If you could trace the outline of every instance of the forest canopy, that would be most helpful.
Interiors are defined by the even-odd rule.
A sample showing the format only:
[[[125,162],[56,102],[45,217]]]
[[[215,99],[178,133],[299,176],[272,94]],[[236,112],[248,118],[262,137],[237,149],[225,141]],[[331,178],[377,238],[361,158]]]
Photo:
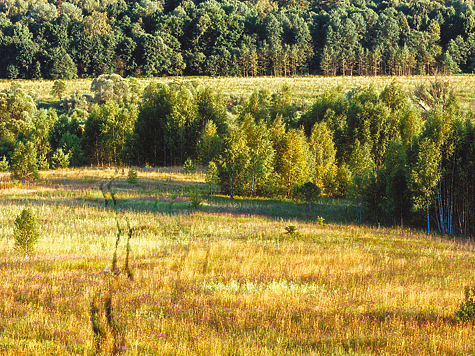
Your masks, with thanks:
[[[343,75],[398,75],[473,72],[475,51],[475,14],[470,1],[400,1],[344,0],[340,1],[288,0],[263,0],[241,1],[237,0],[175,1],[73,0],[66,2],[3,0],[0,5],[0,78],[68,79],[114,73],[124,76],[203,75],[217,76],[298,75],[307,74]]]

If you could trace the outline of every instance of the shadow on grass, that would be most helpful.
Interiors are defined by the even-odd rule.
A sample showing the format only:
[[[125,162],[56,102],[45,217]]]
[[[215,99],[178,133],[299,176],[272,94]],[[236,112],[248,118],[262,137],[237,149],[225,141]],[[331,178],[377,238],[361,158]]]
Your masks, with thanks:
[[[111,187],[115,194],[117,205],[113,205],[110,195],[105,199],[100,188],[102,180],[80,180],[73,178],[66,178],[58,179],[55,178],[35,184],[39,188],[37,192],[33,183],[28,193],[7,195],[0,201],[0,205],[20,204],[41,205],[39,204],[71,206],[84,205],[97,208],[117,209],[123,211],[135,211],[176,215],[200,212],[241,216],[260,216],[274,219],[304,221],[318,221],[322,223],[332,223],[347,224],[355,222],[357,217],[355,208],[348,200],[332,198],[321,198],[309,208],[309,204],[284,199],[280,200],[276,199],[254,198],[251,202],[250,198],[238,197],[234,199],[221,195],[215,195],[212,200],[207,200],[205,194],[201,205],[195,209],[191,208],[188,195],[188,187],[192,183],[182,184],[176,182],[170,184],[165,181],[158,181],[134,186],[122,180],[113,183]],[[194,183],[200,185],[204,188],[204,183]]]

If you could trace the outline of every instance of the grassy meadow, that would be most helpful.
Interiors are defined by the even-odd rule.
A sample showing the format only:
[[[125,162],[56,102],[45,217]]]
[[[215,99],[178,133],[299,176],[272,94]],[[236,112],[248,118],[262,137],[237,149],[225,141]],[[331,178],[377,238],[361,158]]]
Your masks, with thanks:
[[[473,324],[460,322],[454,315],[463,301],[464,286],[474,284],[475,252],[473,242],[427,235],[411,230],[362,226],[355,223],[354,208],[345,201],[322,199],[309,210],[308,205],[292,201],[234,199],[218,196],[195,209],[190,208],[188,186],[197,184],[205,186],[203,173],[185,174],[178,168],[138,171],[138,185],[127,184],[127,170],[88,169],[41,172],[39,181],[21,185],[2,184],[0,206],[0,355],[82,355],[119,353],[126,355],[475,355]],[[15,218],[28,205],[36,214],[42,235],[34,254],[27,256],[15,252],[12,238]],[[128,278],[124,270],[129,222],[132,232],[129,263],[134,279]],[[119,227],[122,231],[117,251],[120,274],[114,274],[111,266]],[[109,187],[118,203],[114,210],[109,193],[103,194],[100,188],[113,177],[115,182]]]
[[[475,105],[475,76],[470,75],[444,76],[419,76],[395,77],[387,76],[369,77],[351,76],[327,77],[318,76],[296,77],[250,77],[246,78],[226,77],[172,77],[150,78],[137,78],[143,89],[152,81],[165,83],[192,81],[206,87],[210,87],[213,91],[236,97],[249,95],[257,90],[267,89],[272,92],[276,92],[285,85],[289,86],[294,101],[303,107],[311,105],[315,97],[336,86],[340,86],[346,90],[358,87],[365,87],[371,85],[380,90],[394,81],[411,92],[417,86],[431,80],[440,79],[450,81],[451,87],[457,94],[465,109],[473,109]],[[28,92],[33,92],[39,101],[47,106],[57,101],[57,97],[51,96],[51,90],[55,81],[49,80],[0,80],[0,91],[10,88],[12,82],[19,84]],[[76,79],[74,80],[65,80],[66,86],[65,97],[75,92],[82,93],[90,93],[90,87],[92,79]]]

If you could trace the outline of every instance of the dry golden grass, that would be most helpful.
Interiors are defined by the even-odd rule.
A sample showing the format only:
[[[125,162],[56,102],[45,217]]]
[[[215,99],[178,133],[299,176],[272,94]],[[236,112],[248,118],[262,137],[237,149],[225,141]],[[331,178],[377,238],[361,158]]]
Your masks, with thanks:
[[[101,308],[111,292],[114,329],[108,328],[101,344],[104,355],[112,352],[115,331],[123,355],[467,355],[475,353],[472,324],[461,323],[453,316],[463,300],[463,286],[473,284],[475,260],[474,243],[432,237],[408,230],[332,224],[323,225],[298,219],[273,218],[252,209],[240,210],[240,203],[221,200],[228,209],[220,214],[218,203],[209,203],[201,209],[191,210],[175,202],[166,211],[154,210],[153,203],[136,199],[158,194],[162,191],[179,196],[183,186],[202,181],[199,173],[189,176],[178,173],[139,172],[140,185],[131,186],[120,180],[112,186],[123,209],[105,208],[99,183],[114,175],[114,170],[83,170],[76,171],[43,172],[40,183],[3,190],[0,206],[1,245],[0,252],[0,355],[87,355],[95,352],[90,309],[93,298],[97,296]],[[36,212],[43,233],[34,255],[24,257],[13,252],[13,220],[27,204]],[[116,217],[124,230],[118,249],[119,266],[124,266],[126,227],[126,218],[135,230],[131,243],[134,280],[112,276],[110,270],[117,230]],[[284,228],[295,224],[298,233],[286,234]],[[171,180],[177,182],[172,188],[162,186]],[[106,320],[102,309],[102,324]]]

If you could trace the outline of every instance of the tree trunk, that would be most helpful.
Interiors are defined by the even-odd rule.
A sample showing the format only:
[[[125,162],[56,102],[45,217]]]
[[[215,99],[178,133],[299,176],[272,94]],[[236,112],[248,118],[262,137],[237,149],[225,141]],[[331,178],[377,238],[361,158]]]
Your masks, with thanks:
[[[429,201],[427,201],[427,209],[426,207],[427,213],[427,222],[428,234],[430,234],[430,229],[429,214]]]

